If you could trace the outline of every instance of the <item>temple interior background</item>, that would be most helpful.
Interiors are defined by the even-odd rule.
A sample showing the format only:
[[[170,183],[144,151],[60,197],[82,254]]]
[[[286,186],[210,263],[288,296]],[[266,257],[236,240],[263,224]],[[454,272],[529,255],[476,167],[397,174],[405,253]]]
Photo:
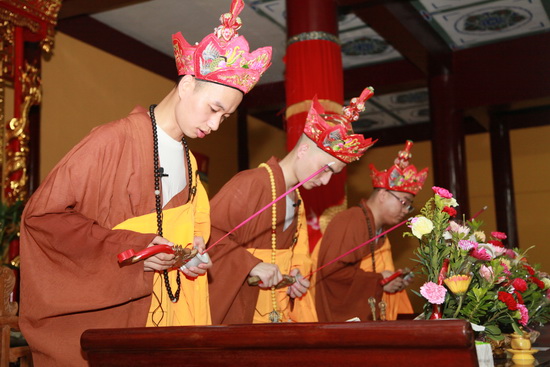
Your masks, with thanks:
[[[75,21],[73,16],[61,17],[52,55],[42,61],[42,99],[40,121],[40,181],[44,178],[59,160],[95,126],[124,116],[136,105],[148,106],[159,101],[174,85],[174,79],[158,73],[75,37],[73,28],[63,23]],[[510,81],[502,80],[504,73],[494,71],[503,67],[495,64],[478,65],[485,74],[485,82],[509,88],[501,93],[513,96],[502,108],[512,111],[535,109],[543,111],[543,123],[530,121],[528,115],[510,131],[510,142],[519,246],[522,250],[535,245],[529,254],[534,263],[540,263],[543,269],[550,269],[550,246],[548,242],[550,191],[550,113],[550,69],[528,70],[529,65],[511,63],[503,68],[509,71]],[[465,139],[466,172],[470,212],[474,213],[486,205],[488,209],[478,218],[484,221],[486,231],[497,230],[489,125],[492,106],[480,106],[465,111],[465,116],[476,121],[479,128],[467,131]],[[239,170],[238,151],[240,133],[236,115],[223,123],[219,131],[202,140],[196,139],[189,142],[192,150],[208,157],[208,190],[211,197]],[[371,162],[378,168],[388,168],[405,141],[390,139],[391,135],[365,130],[365,136],[379,136],[381,144],[376,145],[358,162],[349,165],[346,188],[348,205],[354,205],[372,191],[368,167]],[[269,114],[274,118],[282,119],[277,109],[247,115],[248,167],[255,167],[273,155],[281,157],[285,155],[285,133],[281,126],[260,118]],[[413,162],[419,168],[430,166],[430,174],[423,190],[415,199],[415,207],[420,208],[432,194],[430,187],[434,184],[432,144],[445,145],[445,141],[427,138],[421,132],[427,128],[419,123],[402,126],[398,137],[414,139]],[[414,266],[412,259],[417,242],[414,238],[402,238],[403,228],[390,234],[396,268]],[[533,89],[546,82],[547,88],[525,94],[518,93],[511,81],[522,77],[522,73],[537,74],[541,81]],[[522,62],[531,58],[550,58],[548,49],[549,33],[544,29],[534,35],[532,41],[539,44],[538,52],[525,55],[507,55],[512,60],[519,56]],[[371,85],[378,91],[375,81],[383,79],[379,68],[364,67],[354,74],[355,82],[364,86]],[[8,85],[5,97],[5,116],[12,116],[13,92]],[[396,87],[381,86],[379,96],[397,92]],[[410,292],[415,310],[420,311],[423,301]],[[477,2],[468,3],[502,5],[511,1]],[[188,29],[183,22],[178,30],[187,36]],[[344,84],[346,97],[355,92]],[[250,27],[242,28],[242,34],[250,35]],[[118,44],[119,51],[132,44]],[[149,58],[148,53],[141,53],[138,58]],[[540,1],[541,6],[548,8],[548,1]],[[413,83],[412,89],[427,87]],[[215,16],[210,22],[214,26],[218,22]],[[72,0],[65,3],[74,4],[79,2]],[[400,61],[396,61],[396,68],[400,68]],[[168,32],[165,36],[168,43],[170,36]],[[277,83],[277,77],[272,77],[272,82]],[[273,94],[273,100],[281,100]],[[391,72],[391,67],[382,70]],[[390,143],[384,143],[385,136]]]

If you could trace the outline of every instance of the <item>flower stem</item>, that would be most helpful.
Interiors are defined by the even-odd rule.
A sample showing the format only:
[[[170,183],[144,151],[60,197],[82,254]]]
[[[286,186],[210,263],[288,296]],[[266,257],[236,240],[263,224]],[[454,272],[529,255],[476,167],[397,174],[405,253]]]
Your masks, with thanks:
[[[458,315],[461,308],[463,301],[464,295],[463,293],[460,297],[459,295],[459,302],[456,310],[453,316],[453,318],[457,318]]]

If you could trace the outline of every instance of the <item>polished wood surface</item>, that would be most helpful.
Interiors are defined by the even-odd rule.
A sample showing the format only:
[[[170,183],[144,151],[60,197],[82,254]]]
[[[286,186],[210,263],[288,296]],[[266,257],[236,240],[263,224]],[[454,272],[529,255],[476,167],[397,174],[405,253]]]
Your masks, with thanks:
[[[433,365],[451,367],[477,366],[473,332],[469,323],[462,320],[438,320],[434,321],[410,321],[334,323],[304,323],[173,327],[155,328],[111,329],[86,330],[82,335],[81,344],[91,366],[147,366],[152,365],[175,366],[282,366],[286,363],[303,366],[344,366],[352,363],[363,366],[426,366]]]

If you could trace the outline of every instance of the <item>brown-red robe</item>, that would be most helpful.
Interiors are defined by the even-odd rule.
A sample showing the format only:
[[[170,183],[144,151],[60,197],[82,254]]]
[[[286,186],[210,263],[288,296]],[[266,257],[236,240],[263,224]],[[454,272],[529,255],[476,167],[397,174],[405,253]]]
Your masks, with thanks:
[[[261,261],[246,250],[248,248],[271,249],[272,213],[270,207],[258,216],[234,232],[209,251],[214,266],[208,272],[212,324],[229,324],[252,323],[260,287],[247,285],[246,281],[251,270]],[[268,171],[263,167],[240,172],[221,188],[210,202],[212,230],[209,246],[215,242],[242,222],[272,201],[272,193]],[[276,233],[278,250],[291,248],[297,225],[297,214],[287,230],[283,231],[286,209],[286,200],[282,199],[277,202],[277,229]],[[272,169],[277,189],[276,196],[278,197],[286,191],[284,176],[277,159],[272,157],[267,163]]]
[[[378,303],[382,298],[383,288],[379,283],[382,278],[381,273],[367,272],[360,269],[360,264],[363,258],[371,254],[371,247],[369,243],[316,273],[314,286],[315,301],[319,322],[342,322],[358,316],[361,321],[372,320],[372,313],[368,301],[369,297],[375,297],[378,311]],[[338,213],[330,222],[319,245],[318,259],[313,264],[318,268],[373,237],[369,233],[365,214],[360,207],[356,206]],[[367,210],[369,216],[374,232],[375,224],[371,212]]]
[[[33,358],[37,366],[72,366],[87,365],[81,354],[80,337],[84,330],[94,328],[112,328],[145,326],[151,301],[153,272],[144,272],[143,262],[121,267],[117,261],[117,254],[128,249],[141,250],[148,246],[155,234],[143,234],[126,230],[110,230],[116,225],[128,219],[154,212],[155,208],[152,135],[151,122],[144,107],[136,107],[127,118],[97,127],[67,154],[55,167],[26,205],[21,226],[21,295],[20,326],[33,351]],[[188,187],[171,200],[166,209],[186,204],[188,196]]]

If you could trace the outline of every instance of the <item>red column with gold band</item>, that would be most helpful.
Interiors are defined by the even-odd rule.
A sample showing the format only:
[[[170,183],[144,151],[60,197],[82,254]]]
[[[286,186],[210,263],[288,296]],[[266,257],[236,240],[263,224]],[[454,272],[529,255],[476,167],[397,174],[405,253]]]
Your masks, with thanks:
[[[341,114],[343,101],[343,73],[341,53],[338,37],[337,10],[334,0],[286,0],[287,22],[287,42],[285,82],[287,108],[286,113],[287,149],[291,150],[303,132],[307,113],[310,107],[312,98],[316,95],[327,112]],[[321,237],[320,224],[328,211],[345,206],[345,188],[346,174],[343,172],[332,177],[329,185],[302,192],[302,196],[306,206],[308,221],[308,231],[310,239],[310,246],[314,246]]]

